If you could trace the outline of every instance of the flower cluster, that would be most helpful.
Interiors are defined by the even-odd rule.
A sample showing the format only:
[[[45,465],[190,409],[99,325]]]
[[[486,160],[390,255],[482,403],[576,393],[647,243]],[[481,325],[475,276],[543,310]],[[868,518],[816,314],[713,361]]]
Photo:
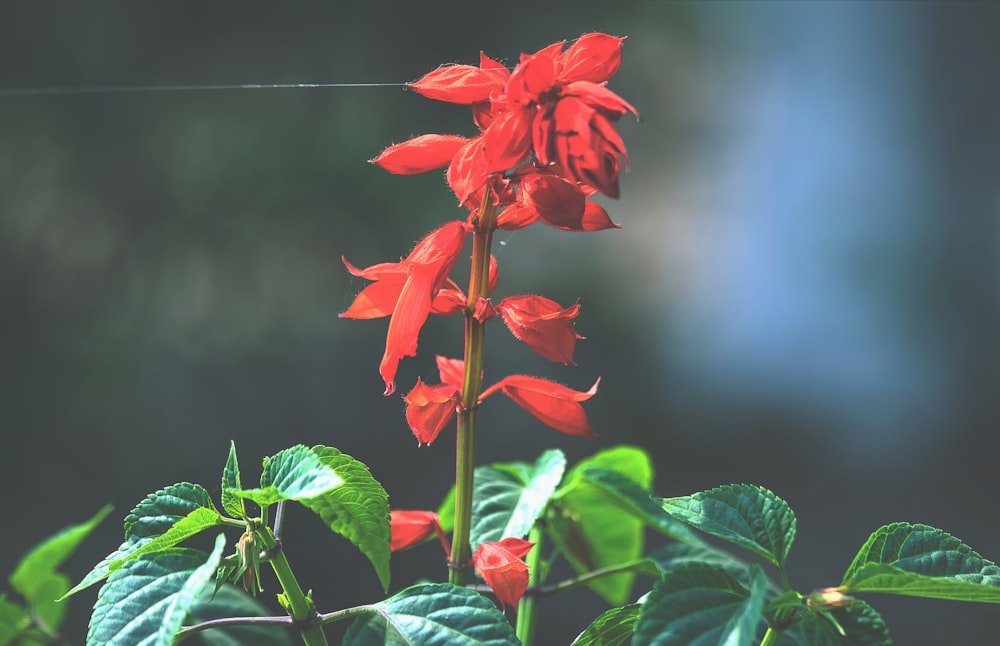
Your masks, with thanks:
[[[533,54],[523,54],[513,70],[482,54],[479,66],[449,65],[433,71],[408,86],[427,98],[470,106],[479,134],[473,137],[439,134],[426,134],[389,147],[371,162],[393,173],[412,174],[445,168],[448,183],[469,217],[444,224],[422,238],[404,259],[361,269],[344,260],[349,273],[373,282],[362,290],[341,317],[363,319],[390,317],[385,349],[379,368],[387,395],[394,393],[397,368],[402,357],[416,355],[419,332],[430,314],[447,315],[462,314],[480,324],[499,316],[514,335],[546,359],[570,365],[578,336],[572,322],[579,312],[578,304],[566,307],[548,298],[531,295],[511,296],[494,304],[488,299],[497,283],[496,261],[491,257],[483,291],[471,298],[448,276],[470,234],[484,236],[496,229],[517,230],[538,221],[567,231],[593,231],[618,227],[599,204],[588,199],[597,193],[617,198],[622,164],[627,165],[627,151],[612,123],[634,108],[604,86],[620,65],[622,39],[597,32],[583,35],[571,45],[559,41]],[[587,391],[575,391],[542,378],[512,374],[479,393],[463,392],[467,385],[464,360],[437,357],[441,383],[427,384],[420,380],[406,396],[408,424],[421,444],[430,444],[463,406],[476,405],[494,392],[502,392],[543,423],[572,436],[592,436],[581,402],[595,394],[597,383]]]

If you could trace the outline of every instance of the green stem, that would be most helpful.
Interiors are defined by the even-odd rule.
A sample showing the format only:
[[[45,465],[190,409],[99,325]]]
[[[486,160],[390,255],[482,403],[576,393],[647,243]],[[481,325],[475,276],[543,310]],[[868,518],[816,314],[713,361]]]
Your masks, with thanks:
[[[769,627],[761,641],[760,646],[775,646],[780,638],[783,631],[774,629],[773,627]]]
[[[471,558],[470,539],[475,443],[476,410],[482,387],[485,339],[485,324],[477,320],[474,315],[478,301],[488,293],[488,283],[492,234],[496,226],[496,208],[491,199],[491,192],[487,189],[480,210],[474,219],[473,250],[467,306],[465,314],[465,370],[460,411],[457,420],[455,511],[454,529],[449,566],[449,581],[455,585],[464,586],[466,582],[466,566]]]
[[[531,646],[534,639],[538,602],[538,597],[534,595],[525,595],[520,600],[517,611],[516,626],[516,635],[520,639],[522,646]],[[544,576],[541,570],[541,553],[544,534],[540,526],[536,523],[532,528],[528,540],[535,544],[525,560],[529,568],[529,586],[537,586]]]
[[[291,569],[282,547],[269,528],[265,526],[258,530],[261,545],[268,554],[268,560],[282,588],[287,610],[300,633],[305,646],[329,646],[319,621],[318,616],[312,601],[303,591]]]

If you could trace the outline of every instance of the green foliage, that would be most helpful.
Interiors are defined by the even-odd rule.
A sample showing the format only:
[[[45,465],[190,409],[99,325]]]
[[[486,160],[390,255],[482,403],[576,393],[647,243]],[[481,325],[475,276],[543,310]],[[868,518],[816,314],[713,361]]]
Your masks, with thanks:
[[[422,646],[507,646],[519,643],[510,624],[491,601],[471,590],[447,584],[426,584],[411,587],[373,606],[351,626],[344,638],[343,646],[382,646],[386,644],[418,644]]]
[[[619,646],[627,641],[634,633],[634,626],[638,618],[641,604],[635,603],[621,607],[611,608],[600,615],[572,642],[571,646]]]
[[[205,621],[235,617],[264,617],[270,614],[270,610],[234,586],[224,585],[211,596],[205,591],[199,595],[188,613],[186,624],[190,625]],[[293,643],[286,629],[280,627],[251,624],[213,628],[199,633],[200,639],[209,646],[241,646],[247,644],[258,646],[289,646]]]
[[[235,445],[235,442],[231,441],[230,449],[226,464],[223,472],[221,501],[224,511],[235,518],[243,519],[247,517],[245,501],[233,492],[243,490]]]
[[[311,449],[323,465],[334,472],[344,483],[316,497],[304,499],[303,504],[319,515],[331,530],[349,540],[370,560],[384,589],[388,589],[389,583],[390,512],[387,494],[364,464],[332,447],[316,446]]]
[[[796,632],[807,645],[814,646],[886,646],[892,643],[888,630],[882,618],[872,607],[862,600],[854,600],[849,606],[830,609],[829,617],[817,612],[808,612],[796,627]]]
[[[796,518],[787,503],[768,490],[754,485],[741,484],[724,486],[682,497],[661,499],[660,503],[665,511],[674,517],[704,532],[740,546],[766,559],[779,568],[783,565],[794,539],[796,530]]]
[[[110,576],[98,596],[88,630],[87,645],[132,646],[139,643],[148,646],[169,646],[191,608],[214,575],[226,542],[223,533],[216,538],[214,550],[209,554],[186,548],[172,548],[130,560]]]
[[[641,609],[635,628],[633,646],[646,646],[652,644],[659,646],[690,646],[716,644],[748,645],[755,639],[762,619],[761,613],[765,600],[766,580],[758,565],[751,566],[749,573],[750,585],[748,589],[726,572],[708,565],[692,563],[668,572],[654,587]]]
[[[564,454],[557,450],[550,450],[543,453],[533,465],[518,463],[480,467],[475,470],[472,517],[470,543],[473,550],[482,542],[497,541],[507,537],[524,538],[544,511],[563,476],[566,463]]]
[[[229,490],[232,495],[251,500],[263,507],[282,501],[292,500],[301,501],[320,496],[343,484],[343,480],[312,451],[303,445],[296,445],[265,460],[260,482],[260,488],[247,490]]]

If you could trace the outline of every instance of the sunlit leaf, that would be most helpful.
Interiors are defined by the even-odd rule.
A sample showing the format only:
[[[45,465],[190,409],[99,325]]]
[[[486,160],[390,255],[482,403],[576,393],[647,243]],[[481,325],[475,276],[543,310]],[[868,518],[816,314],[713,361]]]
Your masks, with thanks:
[[[245,501],[233,492],[242,490],[239,466],[234,442],[231,441],[230,449],[222,478],[222,487],[221,500],[224,511],[235,518],[246,518]]]
[[[634,633],[634,626],[639,616],[640,604],[636,603],[621,607],[611,608],[600,615],[572,642],[571,646],[619,646],[627,641]]]
[[[303,504],[318,514],[331,530],[346,538],[360,550],[371,562],[384,589],[388,590],[390,573],[389,567],[390,549],[390,511],[387,494],[380,484],[374,479],[366,465],[332,447],[316,446],[312,450],[324,466],[332,470],[344,483],[316,497],[304,499]]]
[[[280,452],[266,461],[261,478],[261,487],[256,489],[232,491],[232,495],[252,500],[263,507],[284,500],[295,500],[299,501],[320,496],[343,484],[343,480],[330,468],[323,464],[319,457],[303,445],[297,445]]]

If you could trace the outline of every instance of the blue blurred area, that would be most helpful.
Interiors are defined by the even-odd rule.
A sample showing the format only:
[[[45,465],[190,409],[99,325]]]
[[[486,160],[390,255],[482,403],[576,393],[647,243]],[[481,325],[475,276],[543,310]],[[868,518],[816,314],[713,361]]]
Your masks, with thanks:
[[[512,372],[540,374],[583,389],[601,375],[601,393],[586,404],[599,439],[586,443],[546,430],[508,402],[490,400],[483,409],[480,460],[531,460],[544,448],[560,447],[575,460],[599,448],[629,441],[651,450],[658,470],[656,492],[666,497],[739,480],[769,486],[794,506],[800,522],[788,572],[800,591],[834,584],[870,531],[891,521],[927,522],[955,533],[988,557],[1000,558],[995,507],[1000,331],[1000,104],[996,5],[967,3],[370,2],[176,6],[147,3],[11,3],[0,5],[0,87],[410,81],[444,62],[476,63],[480,49],[512,65],[518,54],[595,29],[626,36],[624,65],[610,86],[638,107],[643,119],[619,124],[633,162],[619,201],[604,203],[622,230],[581,236],[536,227],[499,236],[500,296],[528,292],[582,305],[576,368],[548,365],[498,327],[489,332],[487,382]],[[387,145],[424,132],[472,133],[467,111],[390,87],[0,97],[0,422],[7,515],[19,530],[0,534],[0,573],[39,539],[111,502],[119,519],[149,492],[179,480],[201,482],[215,492],[230,440],[235,439],[248,479],[262,457],[295,443],[332,445],[370,464],[398,508],[435,507],[452,479],[452,436],[420,450],[406,428],[399,398],[383,399],[378,369],[385,324],[338,319],[362,285],[342,268],[340,255],[361,266],[397,258],[431,227],[462,215],[440,176],[394,177],[365,163]],[[373,600],[381,595],[368,564],[310,515],[292,513],[285,539],[293,559],[321,557],[304,582],[326,610]],[[875,598],[898,644],[987,643],[999,614],[994,607]],[[399,387],[434,376],[434,354],[460,354],[460,321],[434,318],[421,335],[420,356],[402,363]],[[579,591],[552,602],[540,638],[566,644],[603,606],[591,594]],[[78,577],[120,542],[120,525],[109,521],[66,567]],[[394,585],[442,574],[433,556],[412,549],[394,560]],[[92,595],[82,594],[71,608],[71,641],[81,643]]]

